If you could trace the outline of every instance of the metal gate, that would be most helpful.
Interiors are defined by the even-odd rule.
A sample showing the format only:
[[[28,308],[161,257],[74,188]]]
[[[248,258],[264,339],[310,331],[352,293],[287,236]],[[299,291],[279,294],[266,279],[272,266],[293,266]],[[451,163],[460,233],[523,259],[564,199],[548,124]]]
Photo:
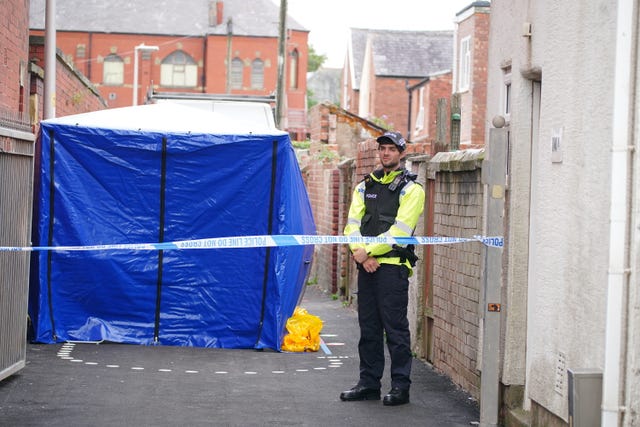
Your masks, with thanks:
[[[34,159],[35,135],[25,130],[15,130],[4,127],[0,123],[0,246],[30,246],[33,194]],[[16,252],[0,251],[0,381],[25,367],[26,347],[29,264],[30,252]]]

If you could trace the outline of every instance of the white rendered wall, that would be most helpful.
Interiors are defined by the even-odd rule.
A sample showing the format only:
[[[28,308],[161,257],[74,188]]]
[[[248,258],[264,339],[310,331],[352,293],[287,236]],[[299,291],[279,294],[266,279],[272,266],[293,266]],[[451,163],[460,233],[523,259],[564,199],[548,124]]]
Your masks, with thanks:
[[[568,416],[566,369],[601,368],[603,364],[606,290],[608,260],[609,180],[615,32],[615,2],[585,0],[573,2],[508,0],[492,0],[489,85],[488,92],[488,119],[501,112],[500,108],[503,74],[500,66],[511,62],[512,101],[510,159],[509,206],[510,218],[508,258],[505,278],[507,311],[503,381],[517,383],[525,374],[526,398],[531,399],[566,421]],[[533,82],[523,75],[523,71],[541,70],[540,116],[538,129],[531,129]],[[552,135],[560,135],[559,163],[552,160]],[[522,35],[524,22],[531,22],[532,34],[530,39]],[[526,318],[521,316],[524,305],[526,297]],[[520,346],[526,342],[526,351]]]

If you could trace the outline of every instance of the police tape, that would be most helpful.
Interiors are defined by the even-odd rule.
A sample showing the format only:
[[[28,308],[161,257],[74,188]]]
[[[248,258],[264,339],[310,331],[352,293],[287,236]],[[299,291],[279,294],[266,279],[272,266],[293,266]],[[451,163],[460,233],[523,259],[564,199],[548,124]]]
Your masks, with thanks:
[[[395,237],[385,236],[368,237],[362,236],[303,235],[302,235],[259,235],[255,236],[241,236],[197,239],[157,243],[88,245],[82,246],[34,246],[20,247],[0,246],[0,252],[70,251],[94,251],[133,250],[137,251],[162,250],[216,249],[303,246],[311,245],[348,244],[431,245],[454,244],[472,242],[479,242],[488,247],[500,248],[504,247],[504,238],[500,236],[487,237],[483,236],[476,236],[469,238],[426,236]]]

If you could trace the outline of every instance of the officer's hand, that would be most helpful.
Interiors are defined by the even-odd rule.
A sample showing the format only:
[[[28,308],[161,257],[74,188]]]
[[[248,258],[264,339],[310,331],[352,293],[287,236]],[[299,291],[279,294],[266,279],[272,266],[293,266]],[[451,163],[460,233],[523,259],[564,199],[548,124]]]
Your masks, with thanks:
[[[362,265],[366,272],[371,273],[375,272],[378,268],[380,264],[379,264],[377,259],[373,257],[368,257],[362,264]]]
[[[365,249],[363,248],[357,248],[353,253],[353,257],[356,262],[360,264],[364,263],[367,259],[369,257]]]

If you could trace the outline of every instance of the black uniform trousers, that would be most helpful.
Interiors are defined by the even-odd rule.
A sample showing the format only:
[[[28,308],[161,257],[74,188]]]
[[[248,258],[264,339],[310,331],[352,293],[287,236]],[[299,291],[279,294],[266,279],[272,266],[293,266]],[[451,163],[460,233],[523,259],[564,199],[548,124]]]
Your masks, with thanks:
[[[387,345],[391,361],[391,386],[407,390],[410,386],[410,376],[412,360],[409,325],[407,317],[409,271],[406,266],[387,264],[381,264],[375,273],[368,273],[360,266],[358,276],[358,315],[360,330],[360,338],[358,347],[360,362],[360,376],[359,385],[369,388],[380,389],[385,363],[384,346],[385,332]]]

